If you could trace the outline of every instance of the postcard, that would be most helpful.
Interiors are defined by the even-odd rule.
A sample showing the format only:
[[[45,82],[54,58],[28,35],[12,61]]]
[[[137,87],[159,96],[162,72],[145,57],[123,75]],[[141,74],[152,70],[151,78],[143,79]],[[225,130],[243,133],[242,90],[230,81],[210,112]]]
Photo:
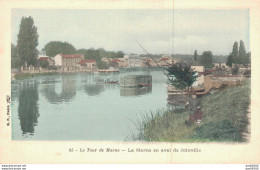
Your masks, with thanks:
[[[1,59],[1,97],[0,162],[6,164],[40,164],[60,163],[64,164],[89,163],[162,163],[166,164],[203,163],[233,163],[256,164],[260,163],[259,134],[259,90],[258,86],[259,40],[259,1],[204,1],[200,0],[192,1],[169,0],[159,1],[102,1],[98,3],[93,1],[32,1],[25,1],[1,1]]]

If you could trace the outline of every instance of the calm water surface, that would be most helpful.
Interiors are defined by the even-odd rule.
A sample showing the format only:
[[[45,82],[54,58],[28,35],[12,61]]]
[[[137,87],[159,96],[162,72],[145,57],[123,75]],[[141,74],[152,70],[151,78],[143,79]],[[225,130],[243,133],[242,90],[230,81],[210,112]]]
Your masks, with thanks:
[[[103,140],[112,141],[120,141],[129,140],[132,133],[138,133],[133,122],[137,117],[150,111],[155,111],[159,109],[163,109],[167,107],[167,103],[166,78],[161,71],[140,71],[129,72],[113,74],[80,74],[40,76],[12,82],[12,100],[11,104],[12,118],[12,138],[15,140],[86,140],[99,141]],[[97,84],[96,82],[101,79],[110,78],[117,80],[126,75],[146,75],[148,74],[152,75],[153,83],[152,88],[122,88],[118,85],[111,85]]]

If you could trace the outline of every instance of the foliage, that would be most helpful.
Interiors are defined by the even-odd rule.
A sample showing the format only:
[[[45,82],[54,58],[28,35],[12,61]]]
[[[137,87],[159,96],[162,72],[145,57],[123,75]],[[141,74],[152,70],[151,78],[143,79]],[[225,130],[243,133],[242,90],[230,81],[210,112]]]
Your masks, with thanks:
[[[164,69],[167,71],[168,82],[167,83],[173,86],[177,89],[183,90],[190,87],[196,80],[196,78],[199,76],[196,76],[196,72],[191,67],[191,65],[185,62],[179,62],[177,63],[172,65]]]
[[[232,63],[234,63],[234,57],[232,53],[231,52],[228,56],[226,64],[227,65],[230,67],[232,67]]]
[[[104,58],[112,58],[110,59],[117,58],[122,58],[124,57],[124,53],[121,51],[116,52],[112,51],[107,51],[102,48],[97,49],[91,48],[89,49],[78,49],[76,53],[79,54],[83,54],[85,59],[93,59],[97,61],[101,61],[103,57]]]
[[[238,58],[238,62],[237,60],[238,64],[245,64],[246,60],[246,52],[244,43],[241,39],[240,41],[239,51]]]
[[[21,58],[19,56],[18,58],[17,50],[16,46],[13,44],[11,44],[11,68],[19,68],[22,64]]]
[[[40,67],[45,68],[47,68],[49,66],[49,62],[47,60],[44,60],[40,61]]]
[[[187,61],[194,61],[194,55],[180,54],[174,54],[172,55],[173,59],[179,59]],[[218,63],[222,63],[227,61],[227,56],[223,55],[213,55],[213,62]],[[197,55],[197,61],[199,61],[201,56],[199,55]],[[152,56],[154,56],[153,54]]]
[[[232,71],[231,69],[232,72],[232,75],[237,75],[239,70],[239,68],[236,64],[233,69],[232,67]]]
[[[213,56],[211,51],[204,51],[201,57],[200,58],[200,62],[199,60],[200,64],[201,64],[207,68],[211,68],[212,66],[212,62]]]
[[[11,44],[11,58],[15,58],[18,57],[17,50],[16,46],[12,43]]]
[[[199,128],[195,123],[192,127],[187,127],[184,122],[188,120],[188,111],[184,110],[162,110],[155,112],[147,113],[137,118],[135,122],[139,132],[133,139],[139,140],[154,141],[188,142],[201,141],[199,142],[220,141],[233,141],[237,142],[245,141],[245,136],[243,136],[248,130],[247,128],[248,124],[248,117],[247,117],[250,100],[250,79],[240,86],[232,87],[217,91],[213,94],[202,96],[203,112],[202,122]]]
[[[76,52],[76,48],[74,46],[67,42],[56,41],[52,41],[48,43],[47,43],[43,49],[46,53],[47,56],[53,57],[57,55],[58,54],[75,54]]]
[[[18,35],[17,46],[17,51],[18,57],[20,57],[25,66],[30,65],[35,65],[37,61],[38,50],[36,48],[38,45],[38,38],[39,36],[37,32],[37,28],[34,24],[34,21],[32,17],[27,17],[29,18],[23,17],[22,17],[19,31]]]
[[[97,63],[97,67],[100,69],[108,69],[108,66],[106,62],[102,61],[98,62]]]
[[[197,61],[198,59],[197,50],[195,50],[194,55],[194,61]]]
[[[85,59],[92,59],[96,60],[97,64],[97,67],[100,69],[107,69],[108,67],[107,62],[106,64],[103,60],[102,62],[102,58],[111,58],[109,59],[118,58],[122,58],[124,57],[124,53],[121,51],[115,52],[111,51],[107,51],[102,48],[97,49],[91,48],[89,49],[78,49],[76,53],[79,54],[83,54]]]
[[[241,141],[241,135],[239,135],[238,128],[234,127],[233,123],[230,121],[226,119],[225,120],[219,121],[212,121],[205,124],[195,129],[195,134],[193,135],[192,136],[193,139],[200,139],[198,140],[206,139],[212,141]]]
[[[251,60],[251,55],[250,51],[248,54],[246,51],[244,43],[241,39],[240,41],[239,50],[238,47],[238,43],[236,42],[234,42],[232,53],[228,56],[227,62],[226,64],[231,67],[232,65],[232,63],[237,64],[244,64],[242,65],[250,64]]]
[[[235,41],[233,47],[232,54],[234,58],[234,60],[238,60],[238,45],[237,41]]]

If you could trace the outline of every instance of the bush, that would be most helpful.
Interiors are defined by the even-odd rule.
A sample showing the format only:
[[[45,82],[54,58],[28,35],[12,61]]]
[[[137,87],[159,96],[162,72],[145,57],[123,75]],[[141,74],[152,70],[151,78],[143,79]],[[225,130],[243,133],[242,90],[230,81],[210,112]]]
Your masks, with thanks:
[[[237,128],[235,128],[233,124],[228,120],[223,120],[219,122],[209,122],[195,129],[195,134],[191,137],[194,139],[200,139],[198,140],[206,139],[216,141],[241,141],[242,139]]]
[[[102,61],[97,61],[97,67],[100,69],[108,69],[108,66],[106,62]]]
[[[207,94],[202,97],[203,108],[202,109],[203,113],[202,122],[199,128],[196,123],[188,128],[185,124],[188,120],[188,112],[184,109],[175,109],[173,110],[169,108],[165,110],[161,110],[157,112],[148,114],[148,113],[139,119],[136,124],[138,127],[139,133],[137,137],[132,139],[140,140],[153,141],[189,142],[200,141],[200,142],[217,141],[232,141],[239,142],[245,141],[245,135],[248,131],[247,127],[249,122],[247,115],[249,113],[250,95],[250,79],[247,81],[242,83],[242,86],[231,87],[218,91],[213,94]]]
[[[45,68],[47,68],[49,66],[49,62],[45,60],[41,61],[40,62],[40,67]]]

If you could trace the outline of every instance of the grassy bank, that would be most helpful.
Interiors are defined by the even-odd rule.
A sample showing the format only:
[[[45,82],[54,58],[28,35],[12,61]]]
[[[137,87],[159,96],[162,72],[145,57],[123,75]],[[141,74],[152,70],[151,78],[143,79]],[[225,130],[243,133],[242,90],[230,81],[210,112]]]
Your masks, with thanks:
[[[60,73],[54,72],[50,72],[48,73],[19,73],[15,74],[14,78],[18,80],[19,80],[31,77],[39,76],[50,75],[55,75]]]
[[[156,141],[187,142],[208,142],[212,141],[229,142],[241,142],[245,141],[245,137],[243,135],[247,130],[248,120],[247,116],[250,99],[250,80],[248,80],[240,86],[223,89],[212,94],[206,95],[202,97],[203,109],[203,116],[201,125],[199,126],[195,124],[189,127],[185,125],[185,121],[188,120],[188,113],[185,109],[171,110],[159,111],[156,113],[150,113],[142,117],[136,124],[139,130],[139,134],[133,138],[137,140]]]

